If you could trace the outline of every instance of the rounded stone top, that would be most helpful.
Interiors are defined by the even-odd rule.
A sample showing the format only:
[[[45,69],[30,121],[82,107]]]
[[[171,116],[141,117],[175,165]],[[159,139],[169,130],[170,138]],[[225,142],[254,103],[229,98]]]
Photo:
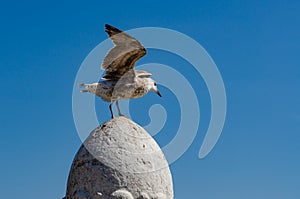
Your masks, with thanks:
[[[114,198],[135,199],[173,199],[173,190],[172,179],[168,164],[160,148],[153,138],[140,126],[129,119],[125,117],[118,117],[105,123],[93,130],[80,148],[75,157],[70,171],[68,180],[66,198],[69,199],[85,198],[90,199],[110,199]]]

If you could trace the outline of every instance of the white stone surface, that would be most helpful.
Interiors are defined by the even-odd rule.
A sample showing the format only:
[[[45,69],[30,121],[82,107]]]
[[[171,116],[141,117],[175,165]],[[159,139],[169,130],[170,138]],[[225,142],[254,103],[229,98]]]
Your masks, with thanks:
[[[160,148],[152,137],[140,126],[125,117],[120,117],[111,120],[96,128],[89,136],[79,150],[73,162],[68,181],[66,198],[69,199],[112,199],[116,198],[133,199],[173,199],[173,190],[172,179],[168,164]]]

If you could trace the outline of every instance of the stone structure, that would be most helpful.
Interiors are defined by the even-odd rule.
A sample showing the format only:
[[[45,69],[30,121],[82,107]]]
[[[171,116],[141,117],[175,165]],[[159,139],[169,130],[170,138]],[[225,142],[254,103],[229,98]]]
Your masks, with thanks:
[[[141,127],[125,117],[120,117],[111,120],[98,127],[90,134],[77,153],[72,165],[68,180],[67,188],[66,199],[113,199],[117,198],[128,199],[173,199],[173,190],[172,179],[168,164],[160,148],[151,136]]]

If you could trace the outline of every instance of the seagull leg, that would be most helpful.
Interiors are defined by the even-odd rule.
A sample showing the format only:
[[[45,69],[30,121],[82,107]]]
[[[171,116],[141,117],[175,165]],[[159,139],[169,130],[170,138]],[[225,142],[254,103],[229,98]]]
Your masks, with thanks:
[[[116,104],[118,111],[118,115],[120,116],[124,116],[121,112],[119,106],[118,100],[117,99]]]
[[[114,116],[112,108],[113,102],[111,102],[109,106],[109,108],[111,113],[111,117],[113,120]]]

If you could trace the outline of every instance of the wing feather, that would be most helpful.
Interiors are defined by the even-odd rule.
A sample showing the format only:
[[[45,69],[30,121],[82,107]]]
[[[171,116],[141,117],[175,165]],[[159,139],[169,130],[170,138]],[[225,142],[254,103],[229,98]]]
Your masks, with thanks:
[[[146,51],[139,41],[138,41],[133,37],[114,27],[107,24],[105,26],[105,32],[107,32],[110,38],[115,45],[108,53],[104,59],[102,63],[102,69],[106,70],[105,76],[102,78],[109,79],[117,79],[121,77],[130,70],[134,69],[134,66],[138,59],[142,58],[146,53]]]
[[[140,70],[136,70],[136,72],[135,70],[136,76],[143,78],[146,77],[150,77],[152,74],[149,72]]]

